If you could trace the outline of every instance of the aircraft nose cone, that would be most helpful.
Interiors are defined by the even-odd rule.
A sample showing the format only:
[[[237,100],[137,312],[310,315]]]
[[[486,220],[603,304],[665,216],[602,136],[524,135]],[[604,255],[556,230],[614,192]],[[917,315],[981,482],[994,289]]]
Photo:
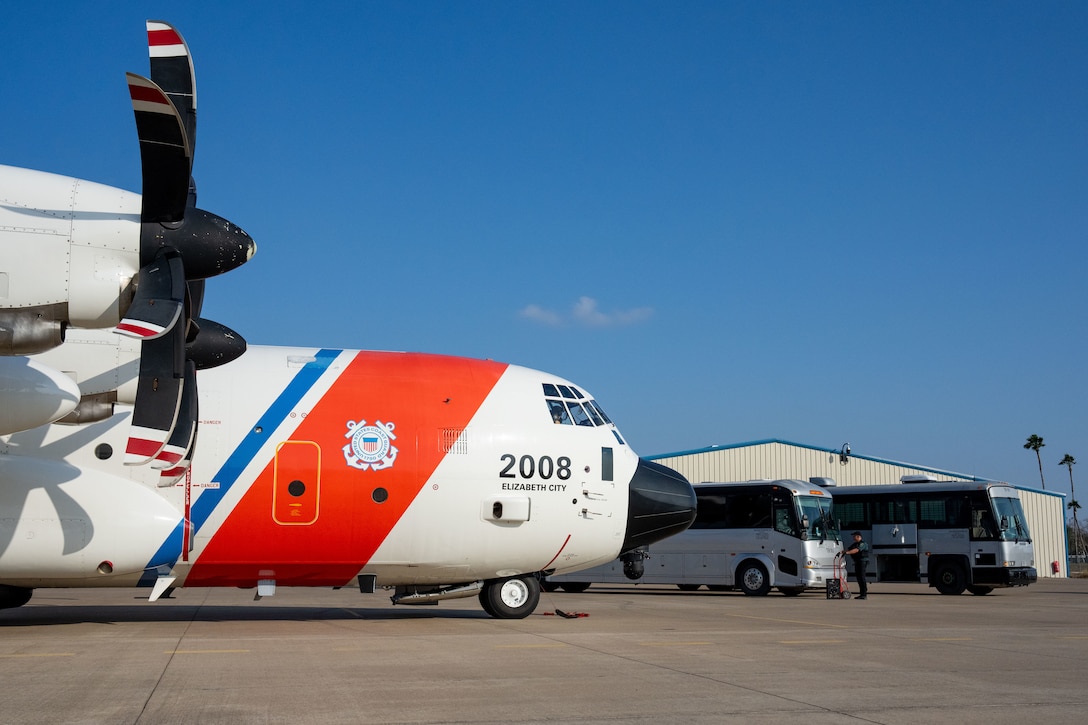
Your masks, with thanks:
[[[627,552],[637,547],[647,545],[687,529],[695,519],[696,509],[696,496],[691,484],[678,472],[659,464],[641,459],[629,486],[630,498],[626,536],[620,552]]]

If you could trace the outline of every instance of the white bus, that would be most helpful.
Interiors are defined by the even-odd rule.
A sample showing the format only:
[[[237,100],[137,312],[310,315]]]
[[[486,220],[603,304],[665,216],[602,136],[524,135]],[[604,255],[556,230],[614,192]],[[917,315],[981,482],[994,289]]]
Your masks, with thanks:
[[[785,595],[794,596],[809,588],[824,588],[828,578],[832,576],[835,553],[842,550],[842,542],[831,513],[832,495],[819,483],[794,480],[694,484],[698,505],[696,519],[688,530],[654,544],[649,549],[635,550],[608,564],[565,575],[548,577],[543,584],[548,590],[583,591],[592,583],[629,583],[632,579],[642,583],[675,585],[687,592],[705,585],[714,592],[738,588],[747,595],[764,596],[775,586]]]
[[[997,587],[1025,586],[1037,580],[1032,540],[1017,490],[1006,483],[986,482],[906,482],[914,479],[906,477],[901,485],[847,486],[834,489],[835,519],[844,532],[860,531],[871,549],[866,579],[879,582],[925,582],[943,594],[958,595],[967,590],[977,595],[987,594]]]

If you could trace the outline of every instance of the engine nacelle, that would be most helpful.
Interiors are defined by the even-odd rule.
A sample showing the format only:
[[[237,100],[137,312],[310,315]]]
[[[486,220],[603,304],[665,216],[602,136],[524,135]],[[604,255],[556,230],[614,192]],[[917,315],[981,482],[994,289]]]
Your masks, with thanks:
[[[48,366],[24,357],[0,357],[0,435],[31,429],[53,422],[71,413],[79,403],[81,395],[78,386],[70,377]]]
[[[86,328],[106,328],[116,326],[132,299],[132,281],[139,268],[140,214],[141,195],[103,185],[39,171],[0,165],[0,309],[10,313],[0,320],[0,327],[11,325],[16,347],[30,344],[36,353],[48,348],[41,346],[63,332],[63,323]]]
[[[181,515],[163,498],[135,481],[62,462],[16,455],[1,455],[0,460],[0,566],[0,584],[17,587],[58,586],[123,583],[135,585],[146,569],[170,562],[178,552],[166,553],[162,562],[156,559],[156,552],[181,522]]]

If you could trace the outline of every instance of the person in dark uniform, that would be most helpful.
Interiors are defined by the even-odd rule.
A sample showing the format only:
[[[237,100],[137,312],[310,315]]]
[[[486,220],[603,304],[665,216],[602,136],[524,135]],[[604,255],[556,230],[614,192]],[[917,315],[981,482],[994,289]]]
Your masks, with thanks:
[[[858,531],[852,533],[854,541],[850,548],[845,550],[844,553],[851,556],[854,564],[854,574],[858,584],[860,593],[857,599],[867,599],[867,582],[865,574],[867,568],[869,555],[869,547],[862,538],[862,534]]]

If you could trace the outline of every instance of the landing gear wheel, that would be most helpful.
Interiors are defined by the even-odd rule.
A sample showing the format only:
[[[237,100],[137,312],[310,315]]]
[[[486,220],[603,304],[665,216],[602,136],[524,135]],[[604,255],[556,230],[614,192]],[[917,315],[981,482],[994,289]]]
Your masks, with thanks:
[[[956,564],[948,563],[939,565],[934,581],[936,589],[942,594],[949,595],[961,595],[967,586],[966,577],[961,567]]]
[[[540,581],[540,586],[543,592],[552,592],[556,591],[560,588],[560,584],[552,582],[545,579]]]
[[[534,611],[539,601],[540,593],[539,581],[532,575],[487,581],[478,596],[483,608],[490,616],[500,619],[518,619],[525,618]]]
[[[771,589],[770,581],[766,570],[763,565],[755,561],[746,561],[739,567],[737,580],[744,595],[755,596],[765,596]]]
[[[981,596],[988,594],[993,591],[993,587],[984,586],[976,585],[968,585],[967,590],[974,595]]]

